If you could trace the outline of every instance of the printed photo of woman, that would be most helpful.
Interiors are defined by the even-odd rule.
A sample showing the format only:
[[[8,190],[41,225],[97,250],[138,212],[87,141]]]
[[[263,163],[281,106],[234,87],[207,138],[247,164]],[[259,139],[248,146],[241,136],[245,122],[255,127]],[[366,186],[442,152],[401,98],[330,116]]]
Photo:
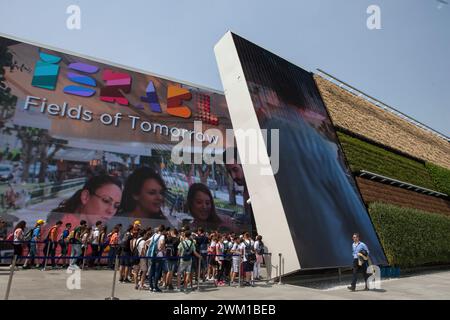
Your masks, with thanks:
[[[88,226],[93,226],[97,220],[107,221],[111,219],[116,213],[120,205],[122,194],[122,183],[117,179],[108,175],[100,175],[91,177],[82,188],[77,191],[69,198],[61,202],[56,208],[52,210],[47,220],[50,226],[53,221],[61,220],[65,223],[70,223],[74,226],[77,226],[81,220],[85,220]]]
[[[191,224],[194,229],[200,227],[209,230],[221,229],[223,231],[230,231],[233,226],[232,219],[225,215],[218,215],[214,204],[214,199],[208,187],[201,183],[195,183],[190,186],[187,197],[187,209],[193,218],[192,224]]]
[[[159,173],[148,167],[140,167],[133,172],[128,178],[125,183],[122,199],[118,216],[143,219],[159,220],[158,223],[161,224],[169,225],[169,223],[162,211],[162,207],[164,203],[164,197],[166,190],[166,185]]]

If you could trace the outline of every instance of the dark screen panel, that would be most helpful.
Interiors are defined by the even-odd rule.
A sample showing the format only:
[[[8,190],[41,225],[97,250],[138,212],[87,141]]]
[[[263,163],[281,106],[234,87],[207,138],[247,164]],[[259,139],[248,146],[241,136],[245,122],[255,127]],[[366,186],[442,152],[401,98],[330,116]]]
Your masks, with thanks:
[[[352,264],[351,245],[353,232],[361,233],[361,240],[367,244],[374,264],[386,264],[386,259],[383,251],[354,179],[344,157],[333,125],[322,100],[311,73],[234,34],[234,41],[261,129],[279,129],[280,151],[279,169],[275,176],[280,196],[300,262],[301,268],[318,268],[344,266]]]

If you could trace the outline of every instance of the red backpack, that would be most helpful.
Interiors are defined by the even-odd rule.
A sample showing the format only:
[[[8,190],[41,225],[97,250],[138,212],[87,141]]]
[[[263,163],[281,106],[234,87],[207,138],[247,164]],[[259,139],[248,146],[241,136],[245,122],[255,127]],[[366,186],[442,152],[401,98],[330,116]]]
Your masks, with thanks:
[[[6,238],[6,241],[13,241],[14,239],[14,232],[10,233]]]

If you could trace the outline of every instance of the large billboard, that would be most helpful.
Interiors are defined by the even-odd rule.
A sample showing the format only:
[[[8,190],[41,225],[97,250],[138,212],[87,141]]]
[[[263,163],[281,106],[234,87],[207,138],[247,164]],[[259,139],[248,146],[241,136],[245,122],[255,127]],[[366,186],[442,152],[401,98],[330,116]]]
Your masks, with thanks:
[[[227,146],[225,130],[232,128],[225,99],[221,92],[119,66],[6,37],[0,37],[1,84],[0,97],[0,215],[11,227],[20,220],[25,220],[28,227],[33,227],[37,219],[47,220],[49,227],[59,219],[76,225],[82,218],[92,225],[98,220],[106,221],[109,228],[119,223],[125,227],[138,218],[144,227],[162,225],[178,228],[186,225],[224,232],[251,230],[250,214],[244,210],[244,188],[236,184],[224,165],[194,161],[173,162],[173,151],[184,137],[191,137],[192,146],[181,150],[191,153],[193,159],[208,146]]]
[[[344,156],[332,123],[317,88],[311,73],[230,32],[219,41],[215,48],[216,55],[228,105],[234,127],[274,130],[278,130],[278,146],[279,154],[277,166],[272,175],[261,175],[258,164],[242,162],[258,230],[271,245],[272,252],[280,252],[285,258],[286,272],[304,269],[350,266],[352,262],[352,233],[359,232],[363,241],[369,246],[373,264],[386,264],[386,259],[371,221]],[[245,149],[246,145],[238,140],[237,145],[241,155]],[[269,139],[265,143],[266,148],[277,142]],[[266,151],[265,155],[268,159],[270,154]],[[276,227],[272,221],[277,221]]]

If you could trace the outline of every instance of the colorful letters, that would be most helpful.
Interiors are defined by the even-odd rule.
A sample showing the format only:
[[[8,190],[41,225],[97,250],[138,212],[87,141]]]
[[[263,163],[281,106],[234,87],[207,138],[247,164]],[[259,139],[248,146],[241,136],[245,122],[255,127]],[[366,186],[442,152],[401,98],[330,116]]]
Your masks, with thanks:
[[[65,93],[79,96],[88,97],[93,95],[96,93],[95,89],[83,87],[82,86],[70,85],[71,86],[66,86],[63,90]],[[73,82],[94,87],[97,85],[95,79],[89,76],[72,72],[68,72],[67,77]],[[69,64],[68,68],[76,71],[88,73],[92,74],[98,72],[99,68],[95,66],[79,62]]]
[[[64,86],[63,93],[84,97],[90,97],[95,95],[97,83],[95,78],[89,75],[99,72],[99,67],[81,62],[72,62],[68,66],[67,78],[76,84]],[[100,100],[111,103],[117,103],[124,106],[128,106],[130,101],[123,95],[131,92],[132,77],[128,73],[118,72],[105,68],[102,77],[105,82],[104,86],[100,90]],[[39,51],[40,60],[36,62],[32,83],[33,86],[50,90],[55,90],[58,78],[60,57]],[[175,117],[188,118],[192,117],[192,110],[182,102],[192,100],[192,95],[189,89],[174,85],[168,85],[167,90],[167,113]],[[197,119],[212,125],[218,125],[219,121],[218,117],[211,114],[211,105],[210,96],[198,93],[197,105],[196,118]],[[140,101],[149,105],[151,111],[157,113],[162,113],[161,105],[159,101],[154,83],[151,79],[147,84],[145,95],[140,97]],[[139,104],[134,107],[142,110],[144,108],[143,104]]]
[[[55,90],[57,81],[59,71],[59,67],[58,63],[60,62],[61,58],[57,56],[42,52],[39,52],[40,59],[36,63],[32,83],[33,86],[50,90]]]
[[[189,118],[191,117],[191,112],[190,108],[182,104],[182,100],[189,100],[193,97],[188,89],[170,85],[169,84],[167,94],[167,113],[176,117]]]
[[[156,92],[156,90],[154,86],[153,81],[149,81],[148,85],[146,89],[146,96],[141,96],[141,101],[149,103],[152,112],[156,112],[161,113],[162,111],[161,106],[160,106]],[[143,105],[137,105],[138,108],[142,106]]]
[[[122,90],[125,93],[129,93],[131,90],[131,78],[129,74],[116,72],[109,69],[105,69],[103,75],[103,80],[106,81],[105,86],[101,88],[100,95],[100,100],[113,103],[116,102],[122,105],[128,106],[129,102],[127,98],[126,99],[120,91]]]

